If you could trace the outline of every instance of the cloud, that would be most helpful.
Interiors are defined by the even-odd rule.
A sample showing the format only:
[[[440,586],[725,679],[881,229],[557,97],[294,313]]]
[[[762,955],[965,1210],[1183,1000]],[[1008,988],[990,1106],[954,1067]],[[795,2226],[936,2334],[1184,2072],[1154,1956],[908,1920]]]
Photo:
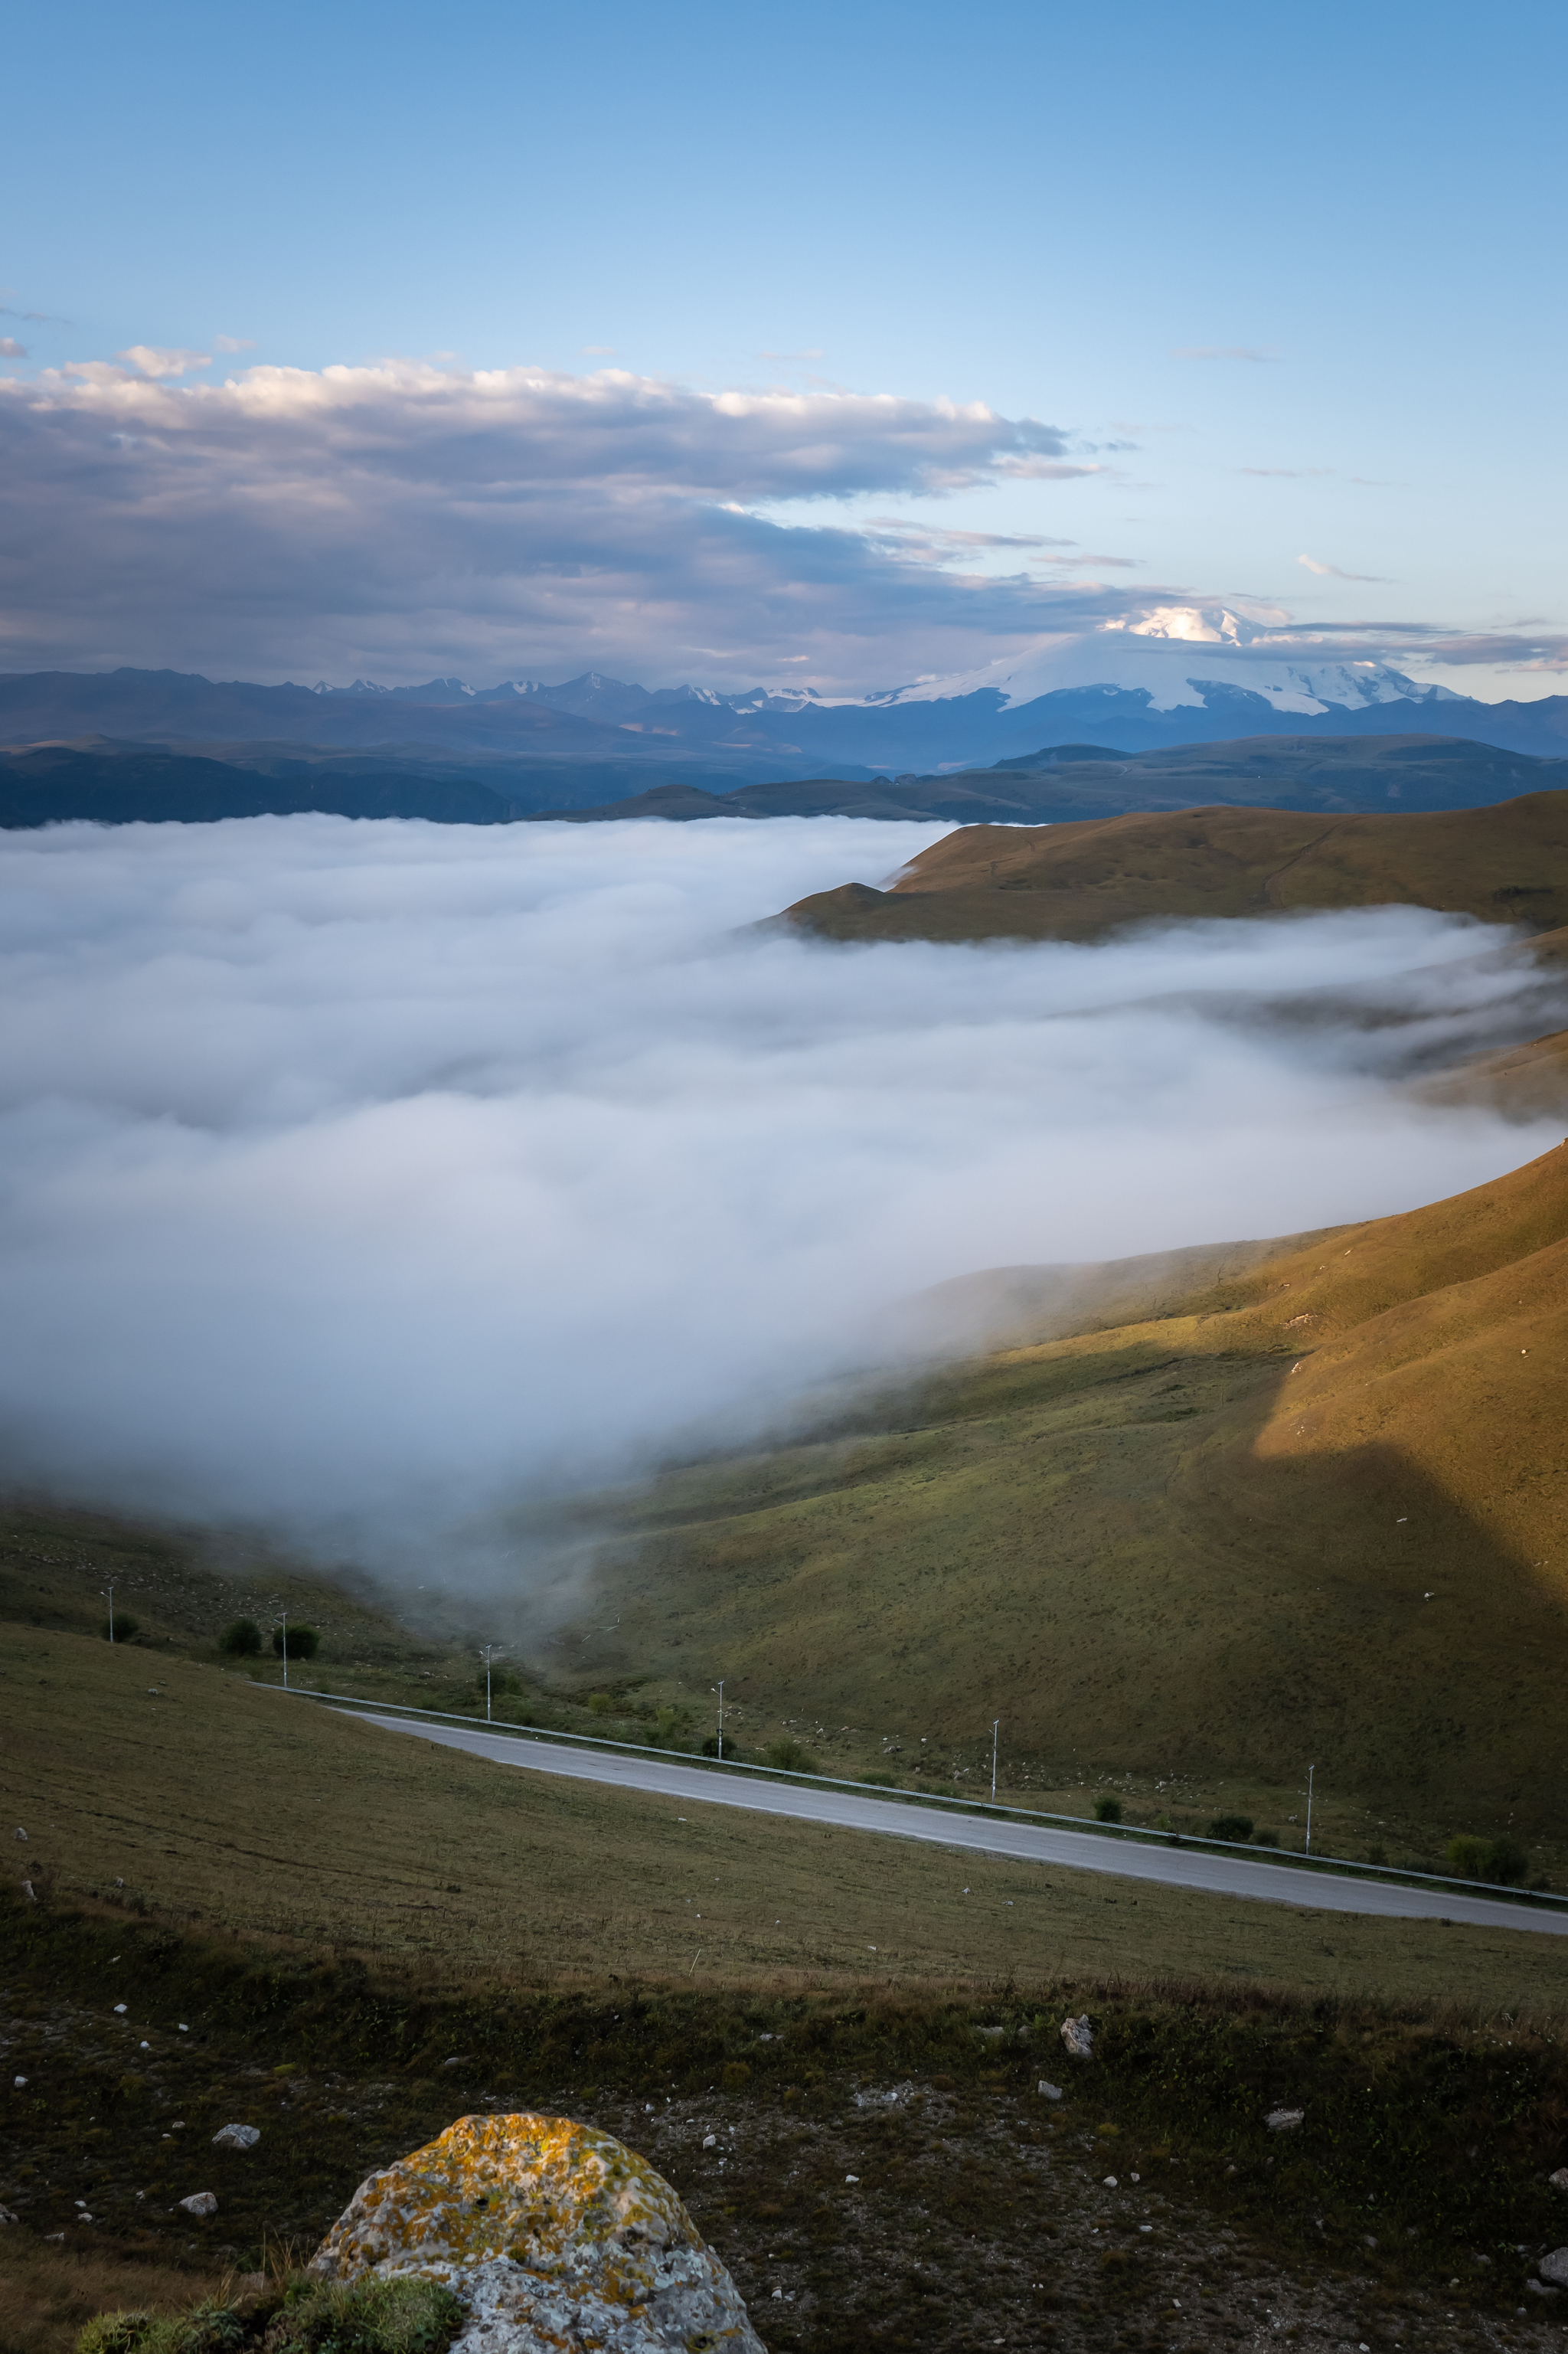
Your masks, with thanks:
[[[1319,561],[1303,553],[1298,557],[1297,562],[1314,575],[1346,582],[1367,584],[1388,585],[1383,577],[1357,575],[1344,571],[1334,566]]]
[[[1275,346],[1247,347],[1199,346],[1174,348],[1170,356],[1181,360],[1230,359],[1259,364],[1278,362],[1283,355]]]
[[[255,349],[256,345],[252,339],[243,339],[219,334],[213,338],[215,348],[228,354]]]
[[[0,357],[10,359],[19,359],[27,357],[26,347],[9,336],[0,337]]]
[[[173,379],[196,369],[212,366],[211,355],[181,349],[170,349],[137,345],[117,355],[121,362],[151,379]]]
[[[759,1426],[800,1384],[866,1362],[867,1334],[892,1302],[977,1266],[1081,1259],[1365,1217],[1477,1183],[1542,1148],[1535,1131],[1413,1108],[1388,1084],[1410,1057],[1548,1025],[1540,1007],[1509,1009],[1519,972],[1472,973],[1475,928],[1405,908],[1277,923],[1192,926],[1100,947],[837,949],[734,928],[829,883],[882,879],[938,830],[825,822],[471,831],[319,818],[192,827],[68,828],[0,837],[0,955],[11,1013],[1,1040],[0,1454],[5,1475],[125,1505],[259,1522],[387,1564],[456,1543],[459,1524],[577,1482],[622,1475],[693,1437]],[[1304,993],[1329,991],[1315,1023],[1298,1018]]]
[[[933,498],[1010,481],[1092,475],[1061,428],[971,405],[817,390],[706,392],[607,367],[583,376],[530,368],[476,372],[412,362],[310,371],[255,365],[221,384],[173,381],[203,355],[136,347],[116,363],[75,363],[0,393],[0,630],[9,667],[165,665],[252,677],[535,673],[592,667],[680,678],[692,644],[722,646],[729,676],[742,685],[805,652],[820,683],[854,692],[916,669],[965,669],[1001,642],[1121,610],[1111,591],[970,578],[909,565],[833,513],[833,503],[864,494]]]
[[[1549,631],[1534,635],[1505,631],[1446,635],[1434,630],[1420,649],[1425,659],[1435,663],[1461,666],[1481,665],[1537,673],[1568,672],[1568,634]]]

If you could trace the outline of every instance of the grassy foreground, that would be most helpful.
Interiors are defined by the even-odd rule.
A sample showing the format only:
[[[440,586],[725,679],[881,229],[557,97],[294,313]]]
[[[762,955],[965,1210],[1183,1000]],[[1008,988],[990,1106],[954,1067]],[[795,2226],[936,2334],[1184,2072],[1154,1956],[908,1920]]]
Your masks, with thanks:
[[[675,1802],[508,1768],[349,1719],[189,1662],[169,1662],[152,1691],[142,1657],[90,1640],[14,1628],[0,1658],[0,1784],[11,1819],[29,1835],[14,1848],[13,1886],[25,1875],[49,1906],[74,1903],[228,1938],[516,1987],[601,1986],[613,1975],[704,1988],[995,1988],[1029,1978],[1244,1982],[1392,2000],[1448,1999],[1489,2011],[1553,2009],[1568,1978],[1562,1941],[1538,1934],[1308,1912],[931,1849],[918,1843],[694,1805],[683,1821]]]

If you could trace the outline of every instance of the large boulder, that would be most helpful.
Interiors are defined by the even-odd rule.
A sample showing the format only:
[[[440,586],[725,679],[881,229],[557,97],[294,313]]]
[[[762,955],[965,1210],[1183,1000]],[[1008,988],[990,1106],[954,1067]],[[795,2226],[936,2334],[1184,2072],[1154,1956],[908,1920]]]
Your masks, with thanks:
[[[436,2140],[364,2182],[311,2262],[313,2273],[345,2281],[367,2273],[439,2279],[461,2297],[469,2315],[452,2354],[555,2354],[566,2344],[583,2354],[765,2354],[726,2267],[705,2245],[674,2190],[643,2158],[607,2134],[564,2118],[525,2113],[461,2118]]]

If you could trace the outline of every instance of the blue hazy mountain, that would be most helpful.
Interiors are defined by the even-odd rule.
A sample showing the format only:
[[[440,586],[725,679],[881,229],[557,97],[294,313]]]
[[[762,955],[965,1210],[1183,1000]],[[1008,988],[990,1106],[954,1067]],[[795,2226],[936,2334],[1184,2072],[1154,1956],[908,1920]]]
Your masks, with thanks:
[[[735,695],[693,687],[650,689],[590,673],[555,685],[515,681],[477,691],[455,678],[385,690],[361,681],[344,688],[217,683],[180,672],[39,673],[0,678],[0,743],[72,743],[95,735],[230,760],[243,750],[247,765],[291,747],[482,770],[503,763],[507,795],[530,808],[603,801],[658,781],[648,769],[723,772],[722,790],[738,783],[973,769],[1033,756],[1043,745],[1086,743],[1133,753],[1244,737],[1443,733],[1514,752],[1551,757],[1568,752],[1568,696],[1490,704],[1419,687],[1385,672],[1379,700],[1286,709],[1252,686],[1202,674],[1203,648],[1195,648],[1189,700],[1163,709],[1149,687],[1107,684],[1063,687],[1020,701],[997,685],[942,695],[928,688],[846,704],[760,688]],[[570,776],[577,768],[605,770],[596,780]],[[551,769],[570,790],[530,771]]]

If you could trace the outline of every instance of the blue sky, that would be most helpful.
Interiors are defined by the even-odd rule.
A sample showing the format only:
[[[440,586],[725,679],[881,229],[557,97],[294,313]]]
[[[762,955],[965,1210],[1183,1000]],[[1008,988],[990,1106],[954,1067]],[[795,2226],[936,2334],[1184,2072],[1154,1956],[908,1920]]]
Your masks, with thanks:
[[[407,676],[422,665],[566,669],[615,658],[644,677],[764,674],[775,613],[780,660],[841,685],[890,683],[898,663],[962,668],[1029,623],[1033,583],[1088,626],[1142,597],[1241,604],[1273,625],[1363,624],[1362,645],[1468,693],[1561,692],[1568,617],[1561,579],[1563,196],[1559,121],[1568,35],[1562,9],[1152,7],[831,8],[390,6],[70,5],[12,18],[1,270],[22,473],[44,474],[73,560],[150,575],[150,595],[85,613],[48,562],[0,573],[14,620],[5,665],[154,657],[260,674],[301,664],[313,627],[329,673],[357,658]],[[425,553],[409,521],[364,514],[369,572],[418,576],[396,620],[356,624],[339,584],[312,610],[313,564],[289,568],[273,529],[270,620],[196,548],[202,599],[183,599],[199,517],[169,524],[169,484],[106,493],[92,439],[41,468],[23,387],[126,353],[199,356],[180,372],[121,361],[165,404],[117,450],[164,439],[189,388],[248,370],[418,361],[461,380],[476,370],[627,371],[705,398],[732,388],[969,404],[1056,429],[1056,470],[801,471],[671,478],[668,493],[733,510],[772,566],[736,638],[723,562],[606,588],[641,620],[588,629],[578,599],[552,624],[547,599],[465,603],[461,578],[493,561],[456,548],[449,514]],[[867,618],[845,673],[778,617],[841,557]],[[603,564],[604,541],[568,550],[553,520],[555,579]],[[267,481],[326,459],[268,447]],[[25,551],[43,536],[26,510],[12,520]],[[957,576],[976,594],[932,620]]]

